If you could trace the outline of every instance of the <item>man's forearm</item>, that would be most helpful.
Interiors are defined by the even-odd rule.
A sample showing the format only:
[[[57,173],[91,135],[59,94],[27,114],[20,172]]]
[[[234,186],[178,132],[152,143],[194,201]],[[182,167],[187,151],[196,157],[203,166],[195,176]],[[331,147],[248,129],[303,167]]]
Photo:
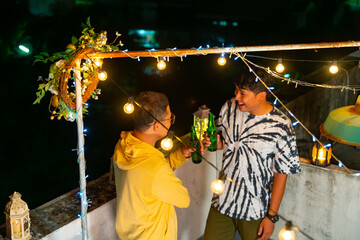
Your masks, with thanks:
[[[274,215],[276,215],[278,212],[283,196],[285,189],[287,177],[287,174],[284,174],[274,173],[274,178],[272,191],[269,209],[269,214]]]

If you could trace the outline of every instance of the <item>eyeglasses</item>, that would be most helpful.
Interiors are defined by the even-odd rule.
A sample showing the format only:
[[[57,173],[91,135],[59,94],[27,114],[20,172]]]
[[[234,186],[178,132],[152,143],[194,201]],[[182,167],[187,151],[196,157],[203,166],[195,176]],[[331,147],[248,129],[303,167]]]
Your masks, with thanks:
[[[171,120],[171,122],[170,122],[172,126],[175,122],[175,114],[173,113],[171,113],[171,117],[163,120],[161,122],[169,120]],[[153,122],[148,125],[153,125],[156,121]]]
[[[164,121],[171,120],[171,124],[172,126],[175,122],[175,114],[173,113],[171,113],[171,117],[167,119],[162,120]]]

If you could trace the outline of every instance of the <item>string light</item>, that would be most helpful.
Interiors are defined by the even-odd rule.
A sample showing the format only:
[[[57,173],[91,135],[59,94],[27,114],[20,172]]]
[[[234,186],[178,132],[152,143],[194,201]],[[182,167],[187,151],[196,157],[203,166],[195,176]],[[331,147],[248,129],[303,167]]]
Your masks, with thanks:
[[[298,121],[294,122],[293,121],[292,125],[295,126],[300,122]]]
[[[100,69],[99,70],[98,76],[99,80],[104,81],[107,79],[107,73],[104,71]]]
[[[103,63],[103,60],[101,58],[97,58],[94,60],[94,64],[98,67],[101,67]]]
[[[159,70],[164,70],[166,68],[166,64],[164,60],[162,58],[159,62],[158,60],[157,67]]]
[[[226,60],[224,56],[224,53],[222,53],[220,57],[219,57],[217,61],[218,65],[223,66],[226,64]]]
[[[223,181],[219,179],[214,180],[211,184],[211,189],[213,193],[218,195],[222,193],[224,191],[225,187],[225,185]]]
[[[172,137],[174,133],[171,131],[169,131],[168,136],[162,140],[160,144],[162,149],[166,151],[168,151],[172,149],[173,145]]]
[[[329,70],[331,74],[336,74],[338,71],[338,67],[336,61],[333,61],[333,63],[330,67]]]
[[[285,69],[284,65],[282,64],[282,60],[280,57],[278,60],[278,63],[276,67],[276,71],[279,73],[282,73]]]
[[[278,236],[279,238],[279,240],[295,240],[295,233],[292,229],[292,225],[291,221],[287,221],[285,226],[286,227],[281,230],[280,231]]]
[[[124,105],[123,109],[126,114],[130,114],[133,113],[135,108],[133,102],[133,98],[131,97],[129,97],[128,102]]]

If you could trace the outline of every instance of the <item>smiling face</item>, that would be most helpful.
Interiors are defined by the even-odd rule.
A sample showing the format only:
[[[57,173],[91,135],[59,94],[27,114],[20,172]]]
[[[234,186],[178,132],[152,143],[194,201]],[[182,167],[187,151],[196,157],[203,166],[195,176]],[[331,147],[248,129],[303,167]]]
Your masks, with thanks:
[[[248,112],[254,115],[258,115],[257,113],[260,108],[261,108],[261,104],[263,103],[265,92],[261,92],[257,94],[256,94],[248,89],[239,89],[237,85],[235,91],[235,100],[237,101],[240,111],[244,112]]]

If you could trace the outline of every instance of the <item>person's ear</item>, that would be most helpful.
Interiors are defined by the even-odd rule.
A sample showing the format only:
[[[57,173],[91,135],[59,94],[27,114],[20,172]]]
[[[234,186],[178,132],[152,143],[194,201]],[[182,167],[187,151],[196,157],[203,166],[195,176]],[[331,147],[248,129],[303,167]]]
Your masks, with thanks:
[[[266,99],[266,92],[265,91],[258,93],[258,95],[257,96],[259,101],[261,101],[265,99]]]
[[[153,126],[153,130],[157,130],[159,127],[160,123],[157,121],[151,126]]]

